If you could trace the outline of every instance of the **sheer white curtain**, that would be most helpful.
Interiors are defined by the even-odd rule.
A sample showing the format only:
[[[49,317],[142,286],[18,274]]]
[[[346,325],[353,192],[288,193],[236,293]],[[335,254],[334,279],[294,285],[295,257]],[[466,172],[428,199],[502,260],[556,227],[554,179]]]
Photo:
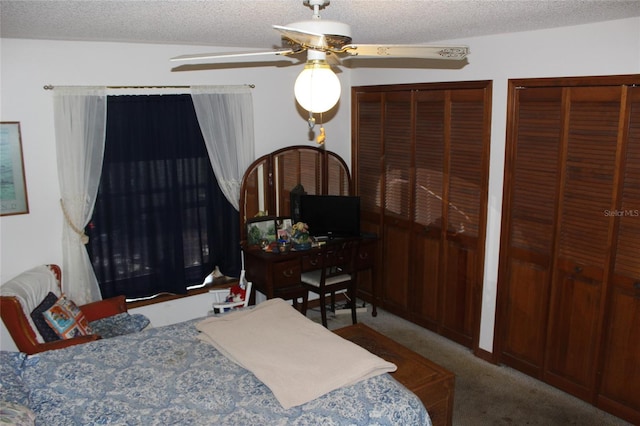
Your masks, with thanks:
[[[236,210],[239,210],[239,199],[241,182],[245,171],[254,159],[254,124],[251,88],[247,86],[191,86],[191,94],[200,127],[206,144],[208,153],[216,179],[223,193]]]
[[[61,198],[60,202],[64,217],[63,232],[63,289],[70,299],[79,304],[83,304],[102,299],[99,286],[84,245],[89,241],[83,230],[91,218],[100,180],[105,145],[107,100],[106,88],[99,87],[55,87],[54,92],[54,118],[58,169]]]

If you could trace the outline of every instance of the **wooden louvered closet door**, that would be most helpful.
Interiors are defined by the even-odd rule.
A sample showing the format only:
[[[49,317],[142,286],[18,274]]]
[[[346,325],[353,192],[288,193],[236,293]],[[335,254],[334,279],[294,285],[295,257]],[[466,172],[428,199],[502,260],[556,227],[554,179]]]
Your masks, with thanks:
[[[382,231],[384,263],[389,266],[382,271],[382,288],[385,305],[405,312],[409,307],[409,290],[410,282],[409,269],[411,254],[410,246],[411,202],[412,175],[411,170],[413,153],[412,134],[412,113],[411,92],[385,93],[383,124],[383,148],[384,186],[383,193],[384,213]]]
[[[509,81],[509,102],[502,231],[498,283],[496,342],[498,360],[568,392],[636,424],[640,423],[640,91],[640,75],[514,80]]]
[[[613,206],[614,186],[617,172],[616,161],[621,92],[621,87],[582,87],[567,89],[565,134],[566,142],[563,157],[563,167],[559,210],[557,218],[557,253],[551,298],[545,379],[549,382],[568,390],[573,394],[587,399],[595,384],[596,358],[600,336],[600,317],[603,305],[603,283],[611,254],[609,243],[613,224],[605,212]]]
[[[371,233],[380,236],[383,177],[381,173],[382,167],[382,114],[383,106],[381,93],[356,93],[354,97],[354,102],[357,107],[354,111],[353,132],[359,136],[360,143],[357,153],[354,149],[352,156],[353,169],[359,172],[352,175],[361,203],[361,231]],[[382,293],[380,289],[380,277],[382,272],[381,249],[382,245],[378,243],[378,249],[375,255],[373,280],[358,280],[358,291],[363,298],[370,300],[376,295],[379,299]],[[380,300],[376,300],[376,304],[380,306]]]
[[[382,248],[379,259],[381,307],[470,347],[477,343],[484,249],[489,145],[490,81],[457,83],[402,85],[353,88],[353,170],[356,193],[361,196],[362,220],[381,237]]]
[[[597,405],[610,411],[625,413],[624,417],[634,424],[640,424],[640,87],[627,87],[628,102],[627,106],[628,138],[623,149],[624,157],[622,167],[620,197],[615,209],[608,212],[617,221],[617,233],[611,290],[608,302],[608,316],[605,323],[604,359]]]
[[[356,93],[355,98],[356,110],[353,124],[354,134],[358,135],[359,144],[358,149],[352,156],[352,160],[358,172],[353,174],[354,181],[361,199],[361,228],[366,231],[380,234],[379,225],[381,221],[382,189],[383,169],[382,127],[383,93]]]
[[[505,194],[503,217],[502,261],[505,278],[501,283],[502,315],[498,322],[502,325],[501,341],[502,361],[535,377],[542,378],[553,254],[559,171],[557,171],[560,152],[560,141],[562,133],[562,88],[527,88],[515,90],[514,95],[518,106],[514,141],[508,148],[506,157]]]
[[[413,263],[413,279],[423,285],[416,285],[412,309],[418,322],[431,329],[437,330],[440,320],[442,270],[441,263],[443,247],[442,241],[446,227],[444,219],[445,161],[448,149],[445,143],[446,138],[447,92],[441,91],[423,91],[416,94],[415,176],[414,195],[415,201],[413,217],[414,257],[423,261]]]
[[[485,89],[449,91],[449,147],[448,158],[445,164],[445,173],[447,177],[443,209],[446,222],[444,237],[444,273],[442,285],[442,308],[441,333],[450,338],[471,348],[479,321],[479,306],[481,298],[481,273],[483,265],[483,256],[485,228],[487,175],[489,153],[485,129],[488,122],[488,110],[485,103]]]

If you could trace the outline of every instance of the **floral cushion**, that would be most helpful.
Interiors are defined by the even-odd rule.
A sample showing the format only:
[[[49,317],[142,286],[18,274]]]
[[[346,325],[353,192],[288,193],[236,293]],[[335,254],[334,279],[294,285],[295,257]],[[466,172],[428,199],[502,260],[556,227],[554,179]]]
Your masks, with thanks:
[[[58,298],[53,292],[49,292],[42,302],[30,313],[33,322],[43,338],[45,342],[48,342],[60,340],[60,338],[47,322],[44,317],[43,312],[49,309],[57,302]]]
[[[149,325],[150,321],[147,317],[141,314],[129,314],[127,311],[113,316],[93,321],[89,323],[93,333],[97,334],[104,338],[106,338],[138,332],[142,330]]]
[[[84,335],[92,334],[92,331],[86,318],[80,309],[70,300],[66,296],[62,295],[52,307],[42,313],[46,321],[61,339],[67,339]]]
[[[36,416],[34,412],[27,407],[23,405],[15,403],[3,401],[0,401],[0,425],[7,424],[20,426],[29,425],[34,425]]]

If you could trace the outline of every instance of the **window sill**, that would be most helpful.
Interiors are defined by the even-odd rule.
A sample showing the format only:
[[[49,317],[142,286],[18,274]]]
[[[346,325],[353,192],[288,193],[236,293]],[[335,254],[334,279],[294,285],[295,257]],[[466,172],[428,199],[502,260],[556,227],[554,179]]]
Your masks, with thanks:
[[[127,302],[127,309],[132,309],[144,306],[146,306],[181,298],[194,296],[200,294],[206,293],[210,290],[215,289],[222,289],[232,287],[238,280],[235,278],[231,278],[222,277],[213,280],[211,283],[199,288],[188,290],[186,294],[163,294],[151,299],[142,300]]]

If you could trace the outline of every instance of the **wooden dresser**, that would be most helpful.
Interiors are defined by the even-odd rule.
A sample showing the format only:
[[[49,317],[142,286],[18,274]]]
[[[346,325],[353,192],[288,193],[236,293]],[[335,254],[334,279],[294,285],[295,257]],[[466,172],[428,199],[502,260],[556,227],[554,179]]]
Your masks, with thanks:
[[[423,403],[427,410],[434,426],[452,425],[455,375],[449,371],[363,324],[357,324],[336,330],[336,334],[364,348],[386,360],[395,364],[399,368],[392,375],[395,379],[417,395]]]

